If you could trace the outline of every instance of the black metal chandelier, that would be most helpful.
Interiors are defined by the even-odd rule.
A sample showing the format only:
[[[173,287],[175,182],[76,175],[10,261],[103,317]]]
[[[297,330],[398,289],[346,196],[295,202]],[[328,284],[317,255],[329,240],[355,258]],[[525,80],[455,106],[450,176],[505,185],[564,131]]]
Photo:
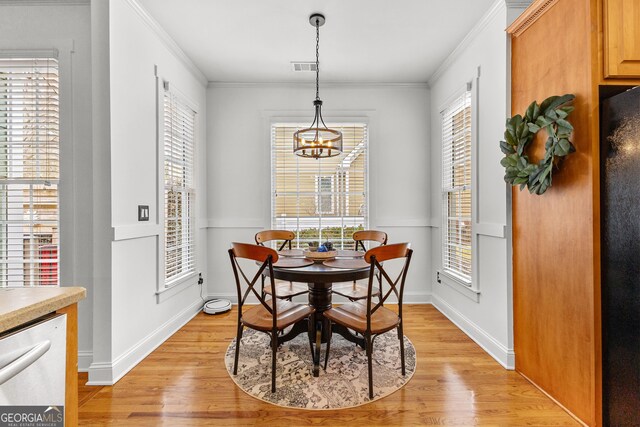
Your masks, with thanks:
[[[319,27],[325,23],[325,17],[321,14],[312,14],[308,20],[316,29],[316,97],[313,103],[315,108],[315,115],[312,124],[307,128],[296,131],[293,136],[294,142],[293,151],[298,156],[317,159],[327,157],[333,157],[342,153],[343,147],[343,140],[342,133],[337,130],[328,128],[324,122],[321,111],[322,101],[319,96]]]

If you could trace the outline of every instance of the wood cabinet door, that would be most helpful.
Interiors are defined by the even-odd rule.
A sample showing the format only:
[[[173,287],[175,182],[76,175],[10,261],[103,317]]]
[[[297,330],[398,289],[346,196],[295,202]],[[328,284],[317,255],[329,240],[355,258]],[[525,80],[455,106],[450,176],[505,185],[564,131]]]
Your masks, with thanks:
[[[603,12],[604,21],[603,25],[604,39],[604,70],[605,78],[627,78],[640,77],[640,0],[604,0],[604,8]]]

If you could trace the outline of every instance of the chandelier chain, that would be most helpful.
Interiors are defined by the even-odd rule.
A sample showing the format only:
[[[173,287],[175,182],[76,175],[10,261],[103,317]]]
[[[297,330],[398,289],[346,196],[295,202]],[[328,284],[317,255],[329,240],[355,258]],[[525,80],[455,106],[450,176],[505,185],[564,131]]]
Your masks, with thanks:
[[[313,121],[308,128],[300,129],[294,132],[293,139],[294,144],[293,148],[294,154],[301,157],[317,159],[337,156],[343,153],[343,136],[341,131],[327,127],[322,116],[322,102],[319,95],[319,27],[325,23],[325,16],[316,12],[309,17],[309,23],[316,28],[316,97],[313,103],[315,112]]]
[[[319,93],[319,20],[320,19],[316,18],[316,100],[320,100]]]

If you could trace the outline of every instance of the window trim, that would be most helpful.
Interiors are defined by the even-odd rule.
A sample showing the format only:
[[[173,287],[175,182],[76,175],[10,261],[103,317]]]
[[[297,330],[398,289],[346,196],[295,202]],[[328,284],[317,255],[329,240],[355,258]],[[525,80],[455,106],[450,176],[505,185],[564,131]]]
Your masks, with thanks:
[[[364,196],[366,202],[367,210],[364,216],[364,228],[368,229],[376,215],[375,205],[372,201],[371,192],[371,179],[370,175],[371,167],[371,158],[375,148],[370,142],[376,135],[376,128],[371,122],[377,115],[375,111],[364,112],[360,111],[345,111],[341,114],[326,114],[325,121],[329,126],[346,127],[350,124],[356,124],[364,126],[366,130],[366,146],[367,154],[364,165],[365,171],[364,183],[365,187]],[[272,135],[274,126],[280,125],[299,126],[303,127],[309,125],[306,121],[308,117],[308,110],[291,111],[287,110],[274,114],[269,111],[263,111],[263,120],[265,133],[270,141],[265,150],[270,159],[268,173],[269,190],[265,192],[265,204],[270,208],[265,213],[262,221],[265,228],[274,228],[276,219],[273,215],[273,194],[274,190],[273,157],[273,140]]]
[[[200,261],[198,240],[199,226],[198,211],[199,207],[198,196],[199,192],[198,177],[198,147],[201,139],[199,130],[200,122],[199,106],[174,85],[169,83],[169,79],[163,77],[158,73],[156,67],[156,138],[157,176],[156,221],[159,233],[157,243],[158,275],[156,295],[158,304],[197,282]],[[183,274],[169,282],[165,280],[166,266],[165,241],[166,237],[165,228],[165,212],[164,151],[164,95],[167,90],[179,98],[180,102],[184,104],[194,112],[193,163],[193,193],[194,197],[193,214],[193,236],[194,271]],[[164,89],[168,85],[169,89]]]
[[[477,221],[477,152],[477,141],[478,95],[477,91],[479,75],[479,68],[477,78],[468,82],[462,87],[455,91],[443,104],[439,109],[440,139],[441,152],[440,157],[440,192],[439,196],[441,209],[440,244],[440,282],[449,285],[456,285],[463,288],[457,290],[475,300],[479,293],[477,277],[478,266],[476,225]],[[442,140],[443,128],[442,113],[468,91],[470,95],[471,120],[470,129],[470,156],[471,170],[470,174],[471,208],[470,223],[471,229],[470,233],[471,243],[471,273],[468,278],[444,266],[444,236],[448,231],[447,218],[444,214],[445,194],[449,194],[443,187],[442,183],[443,179],[444,141]]]

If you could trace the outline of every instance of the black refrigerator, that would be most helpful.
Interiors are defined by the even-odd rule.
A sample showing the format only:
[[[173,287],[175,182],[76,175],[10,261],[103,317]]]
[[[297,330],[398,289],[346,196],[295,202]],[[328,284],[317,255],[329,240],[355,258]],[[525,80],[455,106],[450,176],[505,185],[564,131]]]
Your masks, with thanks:
[[[603,357],[603,416],[605,426],[640,426],[640,86],[606,99],[601,104],[601,181],[602,319]]]

